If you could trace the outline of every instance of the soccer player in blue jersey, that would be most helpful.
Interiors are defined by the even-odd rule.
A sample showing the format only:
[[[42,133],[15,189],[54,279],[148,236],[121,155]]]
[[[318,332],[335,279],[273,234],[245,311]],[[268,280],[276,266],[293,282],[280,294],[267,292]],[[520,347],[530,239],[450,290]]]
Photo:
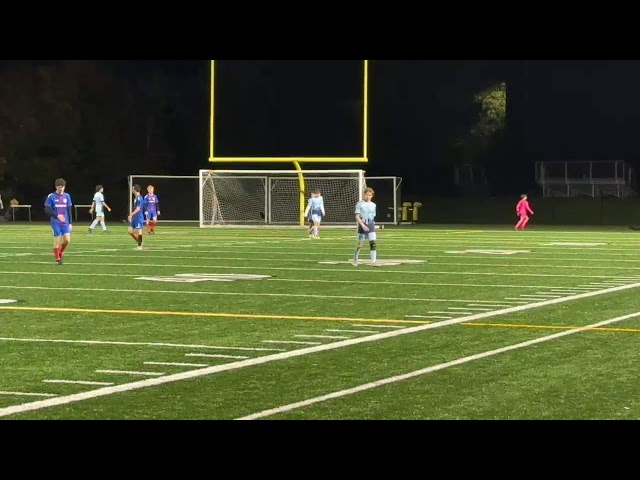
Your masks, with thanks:
[[[313,222],[313,227],[309,226],[309,234],[310,238],[319,238],[319,227],[322,219],[325,215],[324,203],[320,190],[316,188],[312,191],[306,208],[304,214],[305,217],[309,216],[310,222]]]
[[[58,177],[55,182],[56,191],[48,195],[44,203],[44,210],[51,219],[50,221],[54,239],[53,244],[54,259],[59,266],[63,263],[63,253],[70,242],[72,227],[72,214],[71,210],[73,205],[70,195],[65,192],[66,183],[64,179]]]
[[[142,231],[144,222],[143,207],[143,198],[141,195],[141,188],[139,184],[133,185],[132,192],[134,196],[133,205],[133,209],[128,218],[130,225],[128,229],[129,234],[136,241],[138,245],[135,249],[140,250],[143,250],[142,243],[143,238],[142,235]]]
[[[356,204],[355,211],[355,217],[357,226],[358,242],[352,263],[357,266],[359,258],[359,253],[365,240],[369,240],[371,263],[372,266],[377,266],[376,233],[375,228],[376,205],[372,200],[374,193],[373,188],[366,188],[363,193],[363,199]]]
[[[157,223],[157,219],[160,214],[158,197],[154,193],[154,186],[150,184],[147,188],[147,193],[144,197],[143,203],[146,222],[147,233],[154,234],[155,227]]]

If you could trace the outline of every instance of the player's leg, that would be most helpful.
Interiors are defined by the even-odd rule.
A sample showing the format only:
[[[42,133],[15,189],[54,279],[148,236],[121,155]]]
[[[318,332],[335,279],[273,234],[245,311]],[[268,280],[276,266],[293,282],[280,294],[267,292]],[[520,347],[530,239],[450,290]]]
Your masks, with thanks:
[[[319,237],[319,228],[321,219],[322,218],[318,215],[313,214],[312,217],[313,226],[312,230],[313,234],[313,237]]]
[[[63,255],[63,254],[65,250],[68,246],[71,240],[71,232],[68,225],[63,230],[63,234],[60,238],[59,259],[60,263],[62,263]]]
[[[92,233],[95,228],[97,225],[99,220],[99,216],[98,212],[96,212],[96,216],[89,228],[89,233]]]
[[[359,254],[363,244],[364,239],[366,238],[366,234],[364,233],[359,233],[358,231],[358,241],[354,254],[353,262],[356,266],[359,259]]]
[[[103,232],[106,232],[107,228],[106,228],[104,212],[98,217],[97,215],[96,219],[100,224]]]
[[[530,218],[529,217],[528,215],[525,215],[522,222],[521,229],[524,230],[528,223]]]
[[[143,232],[142,225],[140,225],[137,231],[137,242],[138,246],[136,248],[137,250],[141,250],[143,249],[142,245],[143,239]]]
[[[371,231],[368,233],[368,237],[370,249],[370,253],[371,263],[372,265],[376,265],[377,255],[377,247],[376,242],[377,236],[375,231]]]
[[[149,232],[150,234],[154,234],[156,225],[157,223],[157,215],[153,214],[151,216],[150,224],[150,228]]]
[[[524,218],[523,216],[520,216],[519,220],[516,224],[514,228],[516,229],[514,230],[518,230],[521,226],[523,222]]]
[[[310,215],[307,219],[308,223],[308,233],[309,237],[312,237],[314,225],[314,223]]]
[[[138,239],[137,235],[135,232],[133,222],[132,223],[129,227],[128,230],[129,235],[135,240],[137,244]]]
[[[60,255],[60,249],[61,239],[62,237],[58,230],[59,230],[57,226],[52,226],[53,240],[53,246],[54,260],[59,263]]]

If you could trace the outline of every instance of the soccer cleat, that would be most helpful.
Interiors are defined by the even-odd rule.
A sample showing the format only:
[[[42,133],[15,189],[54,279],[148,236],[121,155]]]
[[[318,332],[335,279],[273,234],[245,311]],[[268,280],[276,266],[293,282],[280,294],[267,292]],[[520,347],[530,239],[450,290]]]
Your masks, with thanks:
[[[143,246],[138,246],[134,248],[137,250],[143,250]]]
[[[63,264],[63,260],[62,257],[58,259],[56,259],[56,263],[59,265],[62,265]]]
[[[358,265],[358,261],[353,259],[351,261],[350,259],[350,264],[357,267]]]
[[[93,229],[90,227],[88,227],[88,233],[93,233]]]

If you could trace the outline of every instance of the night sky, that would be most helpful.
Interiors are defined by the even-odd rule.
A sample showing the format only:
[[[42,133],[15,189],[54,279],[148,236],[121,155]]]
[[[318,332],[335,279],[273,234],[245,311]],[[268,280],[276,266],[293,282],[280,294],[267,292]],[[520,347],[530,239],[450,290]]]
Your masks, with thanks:
[[[536,160],[625,160],[635,164],[640,160],[640,89],[640,62],[628,60],[372,60],[370,64],[370,125],[369,164],[364,167],[369,175],[396,175],[404,178],[407,191],[423,195],[452,193],[452,158],[450,146],[453,137],[469,128],[478,109],[472,102],[473,95],[498,82],[505,81],[508,89],[507,126],[504,138],[480,163],[486,168],[492,183],[490,193],[500,195],[535,191],[534,164]],[[361,148],[361,125],[359,115],[362,71],[359,61],[338,60],[304,61],[286,60],[223,60],[218,63],[217,134],[216,155],[295,155],[358,156]],[[207,168],[209,111],[208,60],[105,60],[121,75],[133,78],[154,71],[166,72],[180,79],[173,88],[193,92],[184,108],[192,113],[188,121],[176,122],[176,134],[193,137],[191,149],[173,153],[181,160],[168,168],[177,174],[195,174],[199,168]],[[19,65],[44,65],[55,61],[0,61],[0,73]],[[362,168],[356,164],[341,167]]]

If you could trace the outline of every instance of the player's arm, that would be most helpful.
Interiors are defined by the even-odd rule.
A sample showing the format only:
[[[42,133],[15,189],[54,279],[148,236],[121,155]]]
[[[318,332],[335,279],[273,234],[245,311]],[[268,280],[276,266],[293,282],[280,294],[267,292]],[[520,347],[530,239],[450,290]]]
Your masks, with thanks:
[[[364,222],[362,217],[360,208],[360,204],[356,205],[355,215],[356,225],[362,227],[363,231],[368,231],[368,228]]]
[[[130,222],[134,215],[141,211],[141,204],[138,202],[135,203],[137,204],[133,211],[129,214],[128,219]]]
[[[106,204],[107,203],[103,201],[101,202],[103,206],[103,207],[107,209],[110,213],[111,212],[111,208]]]
[[[89,209],[89,213],[92,214],[94,210],[95,200],[92,200],[91,205]]]
[[[307,205],[306,210],[305,208],[304,215],[305,217],[308,216],[311,206],[311,199],[309,199]]]
[[[73,208],[73,203],[71,197],[67,193],[67,200],[68,198],[67,207],[67,214],[68,222],[69,226],[71,226],[73,221],[73,216],[72,212]]]
[[[320,204],[322,215],[324,218],[325,214],[324,201],[322,200]]]
[[[156,196],[156,210],[157,216],[160,216],[160,214],[159,199],[157,195]]]
[[[57,219],[61,222],[64,222],[64,216],[60,214],[60,215],[56,213],[55,205],[52,204],[52,200],[50,196],[49,196],[46,201],[44,205],[44,210],[46,214],[52,218]]]
[[[530,207],[528,203],[526,205],[527,210],[530,214],[534,214],[533,210]]]

